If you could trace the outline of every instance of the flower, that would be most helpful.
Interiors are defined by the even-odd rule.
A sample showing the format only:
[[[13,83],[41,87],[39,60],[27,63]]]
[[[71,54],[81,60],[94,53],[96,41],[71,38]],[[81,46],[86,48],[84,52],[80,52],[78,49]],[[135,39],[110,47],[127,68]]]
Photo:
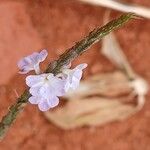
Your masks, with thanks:
[[[40,74],[40,72],[39,63],[44,61],[47,56],[48,55],[47,50],[42,50],[42,51],[38,53],[39,52],[34,52],[34,53],[26,57],[25,57],[18,62],[18,66],[20,70],[20,72],[18,73],[25,74],[32,70],[35,70],[36,74]]]
[[[44,61],[48,54],[46,50],[42,50],[42,51],[38,53],[36,52],[26,57],[25,57],[18,62],[18,66],[20,70],[20,73],[23,74],[27,73],[32,70],[35,70],[36,75],[30,75],[26,77],[26,84],[30,87],[29,91],[31,95],[30,99],[29,97],[29,102],[32,104],[37,104],[40,110],[42,111],[46,111],[50,108],[52,108],[58,105],[59,101],[59,96],[64,96],[67,91],[71,88],[72,89],[76,89],[79,85],[83,72],[82,70],[87,67],[87,64],[81,64],[77,66],[73,69],[68,69],[72,66],[70,62],[67,66],[66,64],[60,71],[62,72],[55,76],[51,73],[44,73],[40,74],[40,68],[39,66],[40,62]]]
[[[58,105],[59,101],[58,96],[63,96],[65,94],[65,90],[66,80],[62,79],[59,78],[55,76],[51,73],[44,74],[38,75],[29,75],[26,79],[26,83],[30,88],[29,92],[33,96],[29,98],[29,102],[32,104],[38,104],[38,106],[41,111],[45,111]]]
[[[70,88],[74,90],[79,86],[80,81],[82,77],[83,71],[81,71],[87,67],[87,65],[88,64],[84,63],[82,64],[81,64],[77,66],[73,69],[69,69],[66,67],[65,66],[62,70],[62,74],[61,72],[58,76],[62,76],[62,78],[66,78],[66,80],[65,91],[67,92]]]

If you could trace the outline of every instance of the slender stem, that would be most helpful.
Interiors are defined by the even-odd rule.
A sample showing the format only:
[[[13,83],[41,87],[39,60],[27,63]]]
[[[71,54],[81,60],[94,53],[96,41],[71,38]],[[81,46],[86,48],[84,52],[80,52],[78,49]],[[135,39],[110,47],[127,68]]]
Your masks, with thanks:
[[[131,13],[128,13],[121,16],[117,19],[115,19],[110,22],[104,26],[93,30],[94,31],[90,32],[88,36],[84,38],[80,41],[76,43],[73,47],[68,49],[61,55],[59,59],[49,64],[48,67],[45,72],[47,73],[52,72],[50,73],[56,74],[60,72],[60,71],[63,66],[68,64],[72,61],[77,57],[87,50],[90,46],[97,42],[112,31],[120,27],[130,20],[136,18],[136,16],[135,15]],[[22,95],[17,100],[15,104],[11,106],[8,112],[2,119],[0,123],[0,139],[2,139],[9,128],[16,118],[17,116],[23,109],[27,103],[30,96],[31,96],[27,88]]]

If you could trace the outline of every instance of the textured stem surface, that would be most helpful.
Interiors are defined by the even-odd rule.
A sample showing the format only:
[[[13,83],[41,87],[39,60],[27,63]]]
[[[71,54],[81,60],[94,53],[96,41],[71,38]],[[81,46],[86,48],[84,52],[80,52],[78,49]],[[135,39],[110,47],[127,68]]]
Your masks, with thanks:
[[[80,41],[76,43],[73,47],[66,50],[59,58],[59,59],[49,64],[48,67],[45,72],[47,73],[51,73],[56,74],[60,72],[61,68],[65,65],[69,64],[72,61],[77,57],[87,50],[90,46],[97,42],[112,31],[120,27],[130,20],[137,17],[135,15],[131,13],[128,13],[123,15],[118,18],[113,20],[107,24],[102,27],[95,29],[91,32],[90,32],[88,36],[84,38]],[[30,96],[31,96],[27,88],[22,95],[17,99],[16,103],[12,105],[9,109],[8,113],[3,117],[0,123],[0,139],[2,139],[9,128],[16,118],[17,116],[23,109],[27,103]]]

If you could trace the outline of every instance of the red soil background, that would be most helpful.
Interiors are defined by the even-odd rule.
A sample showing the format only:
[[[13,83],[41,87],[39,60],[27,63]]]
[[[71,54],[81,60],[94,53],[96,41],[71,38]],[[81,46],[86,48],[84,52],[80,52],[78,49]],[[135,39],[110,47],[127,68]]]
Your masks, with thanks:
[[[16,63],[21,57],[44,48],[48,49],[49,53],[49,57],[45,65],[51,60],[56,59],[65,49],[70,47],[77,41],[84,37],[90,31],[96,27],[102,25],[103,21],[103,16],[106,10],[105,8],[88,5],[75,0],[12,0],[0,0],[0,69],[0,117],[2,117],[7,111],[9,107],[15,100],[17,96],[16,93],[21,94],[25,87],[24,81],[25,77],[17,73],[17,68]],[[19,116],[8,132],[6,136],[0,143],[0,150],[66,150],[139,150],[150,150],[150,101],[149,103],[150,95],[148,92],[145,106],[141,111],[132,117],[121,122],[115,122],[99,127],[85,127],[67,131],[64,131],[51,124],[37,108],[37,107],[29,104]],[[145,19],[130,22],[127,25],[116,32],[117,37],[128,59],[135,71],[150,83],[150,53],[149,49],[150,45],[150,21]],[[98,72],[109,72],[115,70],[115,67],[106,59],[100,53],[101,44],[99,43],[91,47],[88,52],[84,54],[74,62],[76,64],[80,62],[87,62],[89,65],[85,72],[85,77],[89,76]],[[150,0],[132,0],[132,2],[145,6],[150,7]],[[117,17],[120,13],[112,11],[111,16],[112,18]]]

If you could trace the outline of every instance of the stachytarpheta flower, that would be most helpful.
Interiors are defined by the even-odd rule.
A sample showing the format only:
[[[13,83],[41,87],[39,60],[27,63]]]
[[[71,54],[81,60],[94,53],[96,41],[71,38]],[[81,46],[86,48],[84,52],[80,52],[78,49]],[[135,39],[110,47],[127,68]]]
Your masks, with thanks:
[[[42,50],[42,51],[38,53],[39,52],[34,52],[34,53],[26,57],[25,57],[18,62],[18,66],[20,70],[20,72],[18,73],[24,74],[28,73],[30,71],[35,70],[36,74],[40,74],[40,69],[39,65],[41,61],[42,62],[46,59],[47,55],[48,55],[47,50]]]
[[[70,69],[71,65],[71,64],[64,66],[60,71],[60,73],[55,76],[51,73],[41,73],[40,68],[39,66],[40,62],[44,61],[48,54],[46,50],[42,50],[42,51],[38,53],[36,52],[26,57],[19,61],[18,66],[20,70],[20,73],[23,74],[27,73],[32,70],[35,70],[36,74],[37,75],[30,75],[26,77],[26,84],[30,87],[29,91],[31,95],[30,99],[29,97],[29,102],[32,104],[37,104],[40,110],[43,111],[47,111],[47,110],[56,106],[59,104],[59,98],[60,96],[64,96],[66,92],[70,89],[71,89],[75,90],[79,85],[80,81],[82,77],[83,71],[87,66],[86,62],[77,66],[73,69]]]
[[[49,110],[47,109],[57,106],[59,102],[58,96],[63,96],[65,93],[65,89],[66,81],[65,79],[61,79],[55,76],[51,73],[46,73],[48,74],[35,75],[31,75],[27,76],[26,80],[26,84],[30,87],[30,90],[29,91],[32,96],[31,98],[30,96],[29,102],[33,104],[38,104],[40,110],[44,111]]]
[[[70,68],[64,67],[61,71],[63,72],[59,75],[63,77],[61,78],[66,78],[66,80],[65,91],[67,92],[70,88],[74,90],[78,87],[81,79],[82,78],[83,70],[84,69],[88,66],[86,65],[88,64],[85,63],[81,64],[77,66],[73,69],[68,69]]]

